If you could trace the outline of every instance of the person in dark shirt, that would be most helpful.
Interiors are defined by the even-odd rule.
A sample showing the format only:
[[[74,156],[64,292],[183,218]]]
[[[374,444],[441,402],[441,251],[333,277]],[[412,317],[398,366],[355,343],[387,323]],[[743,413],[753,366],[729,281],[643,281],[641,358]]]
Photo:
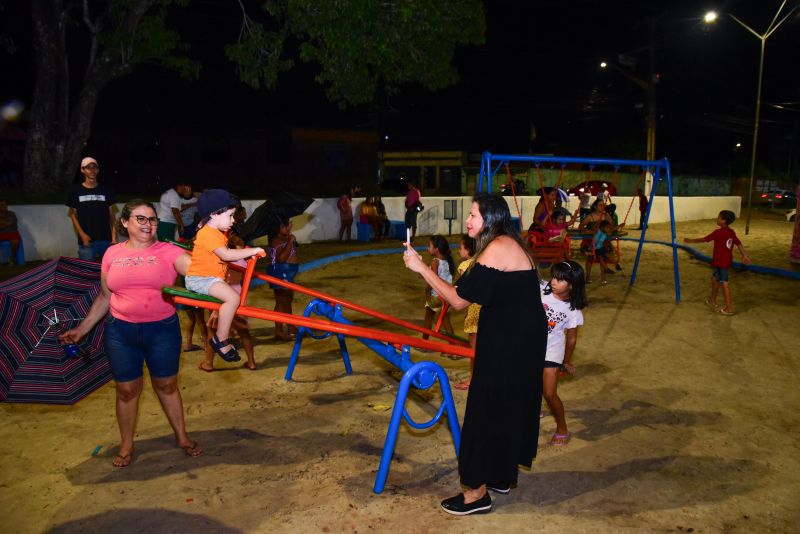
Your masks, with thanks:
[[[69,208],[68,215],[71,220],[78,239],[78,258],[93,261],[99,261],[110,245],[117,242],[114,212],[114,194],[111,189],[98,183],[99,165],[93,157],[84,157],[81,162],[80,170],[84,177],[84,181],[80,184],[73,185],[69,192],[66,203]]]

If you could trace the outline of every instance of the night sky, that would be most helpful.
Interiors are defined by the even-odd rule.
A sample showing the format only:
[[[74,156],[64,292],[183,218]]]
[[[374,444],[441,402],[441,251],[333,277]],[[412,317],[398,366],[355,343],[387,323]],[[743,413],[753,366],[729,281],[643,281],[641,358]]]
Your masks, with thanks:
[[[702,13],[711,8],[732,13],[761,33],[781,3],[773,0],[729,1],[715,5],[710,1],[487,1],[486,45],[460,49],[455,59],[462,81],[436,94],[411,85],[392,97],[381,96],[374,106],[342,110],[327,101],[323,89],[313,81],[315,66],[300,64],[280,78],[276,91],[253,90],[240,83],[223,54],[223,44],[235,40],[241,19],[237,1],[194,0],[174,21],[192,48],[190,54],[204,62],[199,80],[186,80],[156,66],[142,66],[131,75],[113,82],[100,97],[94,123],[95,131],[135,131],[155,138],[179,131],[207,132],[223,135],[280,135],[294,126],[378,130],[384,150],[438,149],[567,155],[572,156],[644,157],[647,93],[613,69],[599,69],[600,60],[614,61],[623,52],[637,61],[634,67],[621,67],[636,77],[648,79],[649,18],[656,19],[656,70],[659,75],[657,157],[670,157],[677,172],[727,174],[748,170],[760,41],[725,15],[712,27],[702,23]],[[791,158],[797,158],[800,129],[800,16],[796,13],[766,42],[760,159],[775,171],[785,171]],[[15,40],[17,52],[9,57],[7,46],[2,53],[3,69],[13,75],[3,77],[0,96],[21,98],[28,103],[34,76],[28,35],[30,22],[24,3],[4,2],[3,31]],[[793,111],[775,109],[775,103],[793,103]],[[532,124],[538,134],[533,142],[529,140]]]

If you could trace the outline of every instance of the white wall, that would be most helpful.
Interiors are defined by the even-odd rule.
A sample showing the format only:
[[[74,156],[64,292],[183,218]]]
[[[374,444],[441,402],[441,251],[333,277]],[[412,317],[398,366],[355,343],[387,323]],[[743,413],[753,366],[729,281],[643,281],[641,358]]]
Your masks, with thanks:
[[[77,257],[77,242],[65,205],[19,205],[8,207],[17,214],[27,260],[51,259],[60,256]],[[316,199],[304,214],[294,219],[294,232],[300,243],[338,239],[339,218],[336,198]],[[452,235],[464,233],[464,218],[470,207],[470,197],[426,197],[422,199],[426,209],[418,215],[418,235],[449,234],[448,221],[444,219],[444,200],[456,200],[458,218],[452,222]],[[725,197],[674,197],[676,221],[715,219],[720,210],[727,209],[732,211],[739,217],[741,208],[741,198],[737,196]],[[669,222],[668,197],[656,197],[651,210],[650,223]],[[404,197],[387,197],[383,199],[390,220],[404,221]],[[538,196],[518,197],[524,230],[529,226]],[[631,197],[614,197],[620,221],[624,219],[631,202]],[[638,203],[635,199],[628,218],[628,226],[638,225]],[[242,201],[250,214],[263,200]],[[513,217],[518,216],[513,197],[506,197]],[[364,198],[354,198],[353,205],[355,210]],[[573,210],[578,206],[573,199],[568,207]],[[354,239],[356,230],[354,223],[353,234]]]

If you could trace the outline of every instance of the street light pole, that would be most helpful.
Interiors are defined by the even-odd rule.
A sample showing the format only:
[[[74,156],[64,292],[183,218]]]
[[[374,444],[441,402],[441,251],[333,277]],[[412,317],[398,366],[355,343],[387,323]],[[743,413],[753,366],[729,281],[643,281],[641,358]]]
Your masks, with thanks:
[[[776,23],[781,12],[786,4],[786,0],[783,0],[765,33],[763,35],[758,33],[745,23],[732,14],[727,13],[732,19],[760,40],[760,54],[754,125],[753,141],[752,145],[750,175],[748,188],[747,207],[745,234],[749,234],[749,229],[750,225],[755,171],[760,114],[763,70],[765,43],[768,38],[798,7],[796,4],[781,20]],[[704,17],[705,23],[712,23],[716,21],[718,17],[717,12],[709,11]]]

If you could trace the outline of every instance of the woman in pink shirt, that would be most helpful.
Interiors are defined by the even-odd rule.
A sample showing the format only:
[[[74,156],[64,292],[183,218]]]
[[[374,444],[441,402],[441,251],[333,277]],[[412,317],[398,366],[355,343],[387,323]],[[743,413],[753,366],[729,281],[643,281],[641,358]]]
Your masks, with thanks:
[[[134,200],[127,203],[121,211],[118,227],[119,233],[128,235],[128,241],[111,246],[103,256],[101,267],[101,289],[85,319],[76,327],[61,336],[62,343],[75,343],[85,336],[101,319],[105,319],[105,348],[116,384],[116,412],[121,438],[120,448],[113,462],[114,467],[125,467],[131,463],[134,449],[134,436],[139,399],[143,388],[143,363],[147,363],[152,385],[175,435],[177,445],[190,457],[201,455],[201,447],[186,434],[182,399],[176,382],[181,348],[180,326],[174,305],[162,296],[161,287],[175,284],[176,274],[186,275],[192,257],[182,249],[167,243],[157,241],[156,230],[158,219],[152,204],[142,200]]]

